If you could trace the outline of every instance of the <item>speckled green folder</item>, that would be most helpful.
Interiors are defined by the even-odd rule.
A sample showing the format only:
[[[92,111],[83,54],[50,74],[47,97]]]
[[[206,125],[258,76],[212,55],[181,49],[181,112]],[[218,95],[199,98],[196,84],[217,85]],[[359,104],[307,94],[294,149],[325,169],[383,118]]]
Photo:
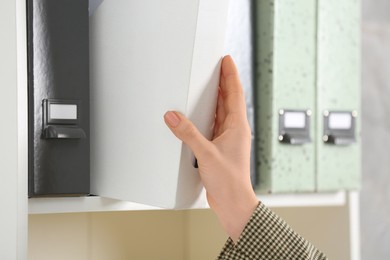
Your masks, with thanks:
[[[359,32],[359,1],[353,0],[338,1],[334,0],[256,0],[254,5],[255,11],[255,35],[256,85],[255,83],[257,138],[257,155],[259,179],[258,192],[304,192],[357,188],[360,182],[360,125],[358,116],[356,130],[357,142],[347,146],[338,146],[323,143],[323,111],[360,111]],[[311,110],[310,123],[310,134],[311,142],[299,145],[284,144],[279,141],[279,110]]]
[[[316,160],[317,164],[316,169],[317,189],[323,191],[341,189],[356,189],[360,187],[361,177],[361,115],[360,111],[361,103],[360,38],[361,29],[360,20],[360,0],[318,0],[317,61],[317,105]],[[356,126],[356,143],[345,146],[326,145],[322,140],[323,132],[323,114],[325,110],[348,111],[357,111]]]

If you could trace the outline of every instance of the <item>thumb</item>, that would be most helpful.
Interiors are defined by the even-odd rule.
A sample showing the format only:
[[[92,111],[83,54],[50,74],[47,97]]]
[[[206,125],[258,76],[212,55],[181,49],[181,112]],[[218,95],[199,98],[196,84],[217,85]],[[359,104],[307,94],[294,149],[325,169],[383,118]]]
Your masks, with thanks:
[[[175,135],[177,137],[189,146],[194,153],[197,158],[200,158],[208,149],[211,144],[199,131],[193,123],[182,114],[174,111],[168,111],[164,116],[164,120],[167,125],[170,129]]]

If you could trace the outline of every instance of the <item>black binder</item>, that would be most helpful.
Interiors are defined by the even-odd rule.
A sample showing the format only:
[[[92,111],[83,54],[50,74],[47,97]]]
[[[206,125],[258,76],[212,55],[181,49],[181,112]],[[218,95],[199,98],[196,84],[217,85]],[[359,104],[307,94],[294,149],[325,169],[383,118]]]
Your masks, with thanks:
[[[27,0],[28,42],[28,71],[29,159],[29,196],[69,196],[89,194],[90,179],[89,140],[89,25],[88,0]]]

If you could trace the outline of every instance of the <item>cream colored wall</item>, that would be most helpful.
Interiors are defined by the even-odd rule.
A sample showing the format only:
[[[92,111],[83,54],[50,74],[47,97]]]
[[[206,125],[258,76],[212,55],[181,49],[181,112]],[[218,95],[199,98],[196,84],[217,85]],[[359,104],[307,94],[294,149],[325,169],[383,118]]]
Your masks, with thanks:
[[[146,211],[66,214],[34,215],[29,216],[29,260],[36,260],[69,260],[123,260],[134,259],[141,260],[145,259],[174,260],[194,260],[215,259],[227,238],[216,217],[211,210],[192,210],[188,211]],[[339,260],[350,259],[349,252],[349,227],[347,209],[346,207],[303,208],[280,208],[272,209],[283,218],[299,233],[327,254],[330,259]]]
[[[343,260],[350,259],[349,230],[348,207],[321,207],[299,208],[278,208],[273,210],[281,217],[297,232],[313,244],[327,255],[329,259],[336,260]]]
[[[221,226],[215,214],[210,210],[192,210],[186,212],[186,260],[215,259],[218,254],[222,248],[227,238],[227,236]]]
[[[29,220],[29,243],[28,252],[30,260],[63,260],[112,260],[145,259],[174,260],[180,260],[184,259],[185,246],[184,241],[184,213],[180,211],[147,211],[142,212],[119,212],[97,213],[60,214],[38,215],[30,215]]]
[[[82,213],[78,214],[64,214],[42,215],[29,215],[29,234],[28,251],[29,259],[51,259],[64,260],[68,259],[79,260],[89,259],[89,249],[88,245],[89,241],[89,213]]]
[[[155,211],[151,212],[123,212],[107,213],[91,214],[90,246],[90,259],[97,260],[132,259],[156,259],[167,260],[184,259],[184,223],[183,212],[179,211]]]
[[[348,207],[321,207],[299,208],[273,208],[272,210],[286,221],[298,233],[308,240],[327,255],[329,259],[338,260],[343,260],[350,259],[349,246],[349,230]],[[187,245],[187,260],[215,259],[215,257],[221,249],[226,239],[226,236],[213,213],[209,210],[194,210],[188,212],[187,227],[188,236]]]

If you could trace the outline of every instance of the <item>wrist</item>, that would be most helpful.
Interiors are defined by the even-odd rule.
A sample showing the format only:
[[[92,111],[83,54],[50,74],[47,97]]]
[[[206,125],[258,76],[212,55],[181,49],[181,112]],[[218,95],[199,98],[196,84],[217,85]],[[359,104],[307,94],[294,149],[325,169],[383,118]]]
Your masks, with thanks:
[[[237,198],[232,198],[232,201],[226,202],[226,207],[222,208],[216,213],[223,227],[229,236],[235,244],[237,242],[246,225],[250,219],[253,213],[257,207],[259,202],[254,192],[252,191],[245,194],[241,194],[241,196]]]

